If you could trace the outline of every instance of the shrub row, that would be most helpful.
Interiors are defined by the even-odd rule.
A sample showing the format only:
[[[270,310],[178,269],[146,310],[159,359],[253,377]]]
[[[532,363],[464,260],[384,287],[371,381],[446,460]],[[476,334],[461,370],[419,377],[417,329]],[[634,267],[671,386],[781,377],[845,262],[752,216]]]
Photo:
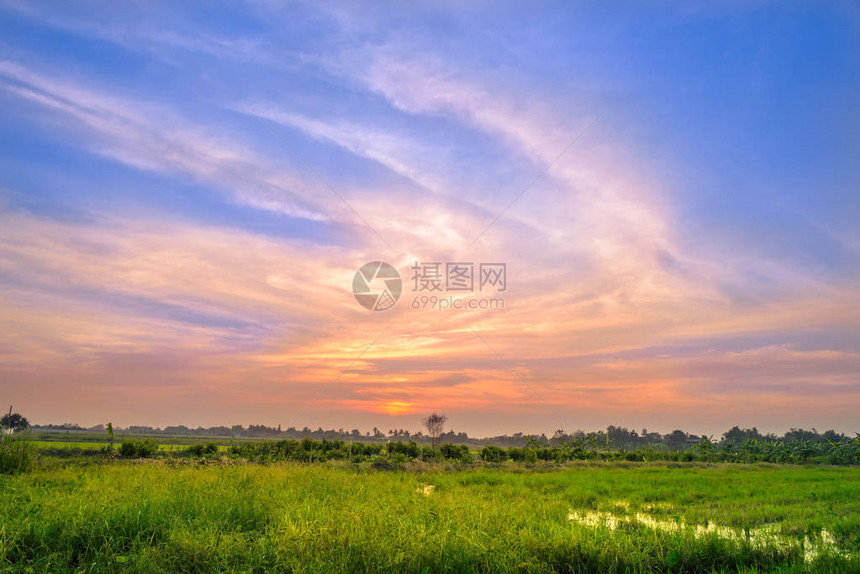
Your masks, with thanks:
[[[860,439],[847,439],[837,442],[819,442],[747,441],[741,444],[712,442],[704,437],[694,447],[684,451],[657,451],[650,449],[630,451],[596,450],[576,441],[556,446],[534,444],[530,446],[503,448],[489,445],[480,450],[479,456],[484,462],[493,463],[515,462],[534,463],[541,461],[558,463],[579,460],[601,460],[753,463],[760,462],[804,464],[860,465]],[[307,439],[241,443],[231,446],[225,451],[220,451],[216,443],[190,445],[178,454],[193,458],[211,458],[220,454],[252,461],[288,461],[311,462],[338,460],[354,462],[379,461],[396,464],[417,460],[429,462],[471,462],[475,459],[466,445],[443,444],[437,448],[402,442],[379,444],[324,439],[319,441]],[[29,447],[21,441],[6,440],[0,449],[0,473],[14,473],[30,466],[31,458]],[[116,451],[123,458],[148,458],[158,454],[158,444],[153,440],[124,440]],[[108,454],[113,449],[105,447]]]
[[[318,441],[306,439],[300,441],[288,440],[248,443],[230,446],[229,454],[255,461],[268,461],[289,460],[307,462],[333,460],[347,460],[353,462],[360,462],[382,458],[389,459],[394,462],[404,462],[416,460],[429,461],[441,461],[445,460],[464,461],[472,461],[468,446],[445,444],[438,448],[427,446],[419,446],[414,442],[405,443],[397,441],[386,444],[357,443],[349,443],[339,440],[330,441],[325,439]]]
[[[646,450],[629,451],[589,450],[574,442],[555,447],[534,446],[521,448],[513,447],[506,449],[488,445],[480,451],[481,459],[487,462],[533,462],[542,461],[563,462],[575,460],[675,461],[680,462],[723,462],[746,463],[761,462],[803,464],[860,465],[860,438],[833,442],[819,442],[747,441],[738,445],[731,443],[716,443],[704,438],[691,449],[682,452]]]

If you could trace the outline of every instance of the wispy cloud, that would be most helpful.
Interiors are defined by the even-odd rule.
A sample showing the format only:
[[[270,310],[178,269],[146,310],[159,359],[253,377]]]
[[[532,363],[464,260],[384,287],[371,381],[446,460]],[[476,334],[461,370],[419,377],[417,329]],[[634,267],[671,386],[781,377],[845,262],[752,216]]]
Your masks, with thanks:
[[[604,70],[587,62],[598,50],[536,33],[493,54],[511,29],[499,16],[480,23],[485,45],[466,33],[475,16],[469,9],[426,8],[453,39],[439,43],[422,22],[398,29],[383,13],[370,18],[349,6],[300,8],[283,24],[283,8],[262,3],[202,23],[180,7],[161,7],[161,18],[133,18],[132,8],[47,10],[37,5],[9,4],[5,8],[46,35],[80,42],[36,47],[14,34],[0,69],[0,95],[23,126],[21,150],[9,148],[1,184],[17,190],[0,207],[0,368],[17,402],[51,392],[62,398],[33,417],[91,419],[110,407],[134,422],[238,422],[236,416],[290,424],[374,425],[376,420],[412,420],[421,412],[440,409],[459,415],[458,427],[475,432],[507,432],[520,421],[534,429],[546,423],[548,405],[581,426],[613,423],[721,426],[769,410],[768,423],[780,425],[802,412],[847,426],[855,413],[857,355],[834,342],[854,335],[860,322],[856,275],[837,262],[823,275],[768,246],[725,240],[732,233],[686,203],[700,191],[684,182],[694,170],[641,134],[653,128],[656,103],[620,95],[633,89],[627,66]],[[384,318],[356,306],[349,288],[356,267],[384,255],[363,219],[394,247],[385,257],[406,276],[416,261],[505,261],[510,275],[504,311],[420,312],[410,308],[411,291]],[[52,207],[57,179],[40,179],[31,166],[58,171],[63,170],[123,198],[129,185],[150,177],[181,194],[191,185],[218,200],[219,218],[190,218],[161,197],[138,199],[146,210],[118,202],[86,206],[77,182],[62,191],[85,217],[71,218],[14,199],[31,195]],[[472,247],[470,242],[600,113],[600,120]],[[852,233],[819,213],[805,216],[849,253],[855,247]],[[72,163],[89,156],[125,168],[115,184]],[[245,224],[261,214],[279,214],[289,235]],[[256,118],[271,122],[313,168],[296,159]],[[331,232],[329,241],[304,235],[300,222],[315,222]],[[731,202],[747,193],[714,176]],[[701,116],[688,116],[703,133],[722,127]],[[476,330],[524,379],[511,372],[471,330]],[[393,326],[364,353],[383,320]],[[316,170],[361,217],[321,184]],[[115,60],[92,56],[92,40]],[[74,150],[76,161],[65,159],[52,145]],[[762,217],[762,235],[782,233]],[[163,413],[160,420],[145,419],[144,408]]]

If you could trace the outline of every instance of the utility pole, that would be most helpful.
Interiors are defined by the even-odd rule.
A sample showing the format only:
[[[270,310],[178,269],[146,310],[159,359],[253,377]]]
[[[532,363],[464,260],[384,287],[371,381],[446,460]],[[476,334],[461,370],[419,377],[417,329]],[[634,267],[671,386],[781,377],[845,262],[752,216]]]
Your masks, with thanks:
[[[3,426],[4,425],[0,424],[0,443],[1,445],[4,439]],[[10,405],[7,421],[11,421],[11,417],[13,405]]]

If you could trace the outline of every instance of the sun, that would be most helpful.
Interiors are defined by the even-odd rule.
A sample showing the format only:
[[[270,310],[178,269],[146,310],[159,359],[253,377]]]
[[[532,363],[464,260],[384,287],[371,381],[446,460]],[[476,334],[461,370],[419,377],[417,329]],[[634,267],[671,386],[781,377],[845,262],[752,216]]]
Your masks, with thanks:
[[[380,405],[381,411],[391,415],[396,415],[407,414],[415,411],[415,403],[400,401],[388,401]]]

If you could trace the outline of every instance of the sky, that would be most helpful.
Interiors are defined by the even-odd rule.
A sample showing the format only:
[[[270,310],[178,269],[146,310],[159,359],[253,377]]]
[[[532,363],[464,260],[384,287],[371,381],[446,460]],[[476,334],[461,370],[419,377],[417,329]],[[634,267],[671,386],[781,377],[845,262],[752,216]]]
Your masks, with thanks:
[[[434,411],[447,414],[450,428],[474,435],[624,427],[717,434],[735,425],[782,433],[792,426],[860,432],[860,39],[860,6],[852,2],[541,2],[315,3],[0,2],[0,400],[36,423],[209,426],[238,424],[419,430],[421,418]],[[393,308],[369,311],[353,295],[356,271],[374,260],[388,262],[401,277],[402,293]],[[471,290],[451,289],[450,269],[469,272]],[[505,282],[482,281],[482,266],[502,265]],[[366,290],[376,296],[392,285],[370,273]]]

